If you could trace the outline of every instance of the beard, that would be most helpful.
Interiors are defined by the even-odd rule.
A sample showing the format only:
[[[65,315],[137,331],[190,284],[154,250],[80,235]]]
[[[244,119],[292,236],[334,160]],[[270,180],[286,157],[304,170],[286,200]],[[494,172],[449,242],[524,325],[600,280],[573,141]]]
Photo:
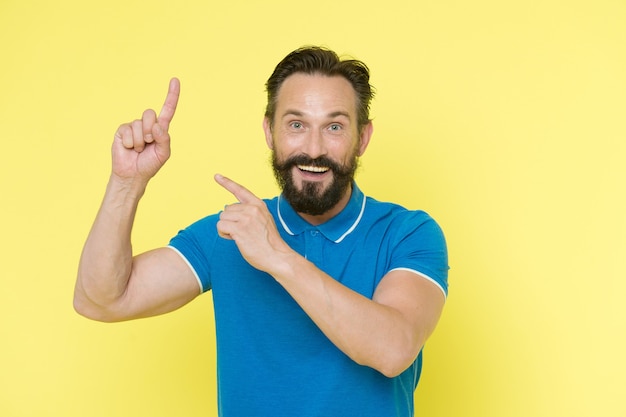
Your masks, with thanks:
[[[284,161],[279,161],[274,150],[272,153],[272,165],[275,177],[283,195],[296,212],[311,215],[322,215],[331,209],[339,202],[353,182],[355,173],[358,166],[358,160],[356,151],[351,157],[346,165],[342,165],[324,156],[313,159],[305,155],[294,156]],[[297,188],[293,179],[292,170],[298,165],[302,165],[318,167],[328,167],[333,176],[331,183],[324,189],[322,184],[317,182],[303,181],[301,190]]]

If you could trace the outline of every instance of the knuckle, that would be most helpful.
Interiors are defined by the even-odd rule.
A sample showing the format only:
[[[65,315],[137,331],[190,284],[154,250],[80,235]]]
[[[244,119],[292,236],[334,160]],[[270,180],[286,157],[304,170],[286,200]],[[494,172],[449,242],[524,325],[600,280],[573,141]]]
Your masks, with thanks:
[[[126,123],[119,126],[116,132],[116,136],[121,137],[127,135],[131,130],[130,124]]]
[[[141,129],[143,126],[143,122],[141,119],[137,119],[131,122],[132,129]]]

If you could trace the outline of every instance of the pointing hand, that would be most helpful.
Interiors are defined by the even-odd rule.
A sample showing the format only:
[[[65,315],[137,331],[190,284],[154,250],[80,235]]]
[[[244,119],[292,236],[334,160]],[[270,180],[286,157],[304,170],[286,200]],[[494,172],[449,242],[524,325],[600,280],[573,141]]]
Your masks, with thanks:
[[[264,202],[243,186],[219,174],[214,177],[220,185],[233,194],[239,203],[226,206],[224,210],[220,215],[220,219],[217,225],[218,232],[221,237],[234,240],[243,256],[251,265],[260,270],[268,272],[280,264],[276,261],[278,255],[293,252],[279,234],[273,218]]]

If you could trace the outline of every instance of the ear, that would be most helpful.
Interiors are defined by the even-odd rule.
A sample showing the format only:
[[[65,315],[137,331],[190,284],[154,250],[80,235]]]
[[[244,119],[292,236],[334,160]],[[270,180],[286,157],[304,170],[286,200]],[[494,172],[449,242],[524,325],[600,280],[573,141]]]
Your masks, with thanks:
[[[362,128],[360,135],[360,139],[358,155],[359,157],[363,155],[369,143],[373,133],[373,125],[371,121]]]
[[[266,117],[264,117],[263,124],[263,128],[265,135],[267,145],[271,151],[274,147],[273,139],[272,130],[269,119]]]

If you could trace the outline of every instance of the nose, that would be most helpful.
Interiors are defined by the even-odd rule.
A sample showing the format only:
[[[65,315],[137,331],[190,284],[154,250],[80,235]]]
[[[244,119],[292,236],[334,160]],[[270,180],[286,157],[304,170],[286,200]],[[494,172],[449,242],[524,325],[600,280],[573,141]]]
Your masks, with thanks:
[[[313,159],[317,158],[321,156],[326,155],[327,151],[326,150],[325,141],[323,133],[316,129],[311,129],[307,136],[303,151],[306,154]]]

